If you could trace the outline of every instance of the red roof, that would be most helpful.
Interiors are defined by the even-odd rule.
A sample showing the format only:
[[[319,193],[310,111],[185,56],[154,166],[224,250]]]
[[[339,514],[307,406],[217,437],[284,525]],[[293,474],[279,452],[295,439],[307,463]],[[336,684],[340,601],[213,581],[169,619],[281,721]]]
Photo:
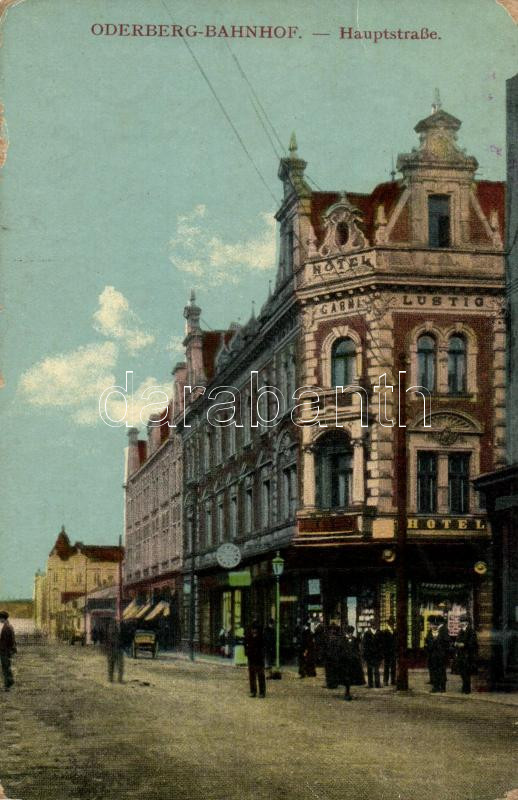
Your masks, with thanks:
[[[497,210],[500,232],[503,239],[505,228],[505,196],[506,186],[505,182],[476,181],[476,194],[484,215],[489,219],[491,211]]]
[[[118,562],[122,560],[124,551],[121,547],[110,545],[85,545],[81,542],[76,542],[73,546],[63,527],[58,536],[50,555],[57,555],[63,560],[68,560],[71,556],[80,552],[84,554],[87,558],[99,561]]]
[[[388,220],[393,211],[405,188],[402,182],[396,181],[392,181],[378,184],[370,194],[353,193],[347,192],[348,201],[361,211],[363,220],[361,227],[370,243],[374,243],[376,211],[380,204],[384,206],[385,214]],[[477,197],[485,216],[489,219],[490,214],[493,210],[497,210],[500,227],[500,231],[503,237],[505,218],[505,182],[479,181],[475,183]],[[318,246],[322,243],[324,231],[323,218],[327,210],[340,199],[341,194],[337,192],[313,192],[311,199],[311,221],[317,240]]]
[[[215,373],[215,358],[223,342],[226,331],[216,330],[218,331],[204,331],[202,335],[203,361],[204,372],[208,381],[212,379]]]
[[[372,244],[374,240],[374,226],[377,207],[383,205],[385,209],[385,213],[388,218],[404,190],[403,184],[397,181],[378,184],[370,194],[364,194],[347,192],[347,197],[350,203],[358,208],[362,213],[363,224],[361,226],[368,240]],[[323,216],[330,207],[340,199],[341,194],[337,192],[313,192],[311,200],[311,222],[317,238],[318,244],[321,244],[323,237]]]

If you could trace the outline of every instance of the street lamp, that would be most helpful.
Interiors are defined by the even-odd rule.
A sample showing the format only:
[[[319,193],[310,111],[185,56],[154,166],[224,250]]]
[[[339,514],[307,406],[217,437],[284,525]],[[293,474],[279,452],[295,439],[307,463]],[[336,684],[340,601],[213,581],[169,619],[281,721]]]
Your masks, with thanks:
[[[272,561],[272,567],[276,582],[276,643],[275,678],[281,678],[280,665],[280,578],[284,570],[284,559],[280,556],[280,552],[278,550],[276,556]]]

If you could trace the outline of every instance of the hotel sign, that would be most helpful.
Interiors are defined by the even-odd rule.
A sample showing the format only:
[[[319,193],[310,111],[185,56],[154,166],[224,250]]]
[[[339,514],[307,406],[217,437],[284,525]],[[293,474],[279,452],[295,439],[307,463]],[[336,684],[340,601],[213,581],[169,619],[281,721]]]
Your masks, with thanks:
[[[487,526],[485,520],[481,518],[475,518],[455,517],[450,516],[446,517],[407,517],[407,530],[424,532],[431,531],[443,532],[458,531],[467,531],[478,532],[487,531]]]

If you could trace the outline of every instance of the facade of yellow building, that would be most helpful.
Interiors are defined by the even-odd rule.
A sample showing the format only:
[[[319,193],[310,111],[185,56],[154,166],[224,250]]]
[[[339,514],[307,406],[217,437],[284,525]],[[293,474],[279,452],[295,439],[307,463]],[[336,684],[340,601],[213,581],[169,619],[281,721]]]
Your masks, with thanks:
[[[117,584],[119,579],[119,568],[123,555],[123,549],[117,546],[84,545],[81,541],[72,545],[63,526],[48,557],[45,575],[35,575],[35,613],[36,627],[52,638],[70,639],[83,633],[83,616],[79,611],[79,599],[103,587]]]

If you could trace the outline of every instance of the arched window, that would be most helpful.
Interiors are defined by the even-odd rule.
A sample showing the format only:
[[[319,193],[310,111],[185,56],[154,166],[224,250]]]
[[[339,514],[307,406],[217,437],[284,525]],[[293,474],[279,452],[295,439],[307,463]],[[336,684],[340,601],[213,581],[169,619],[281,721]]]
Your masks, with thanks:
[[[426,334],[419,337],[417,344],[418,366],[418,384],[423,387],[431,391],[435,390],[435,371],[436,349],[436,344],[435,339],[431,336]]]
[[[347,337],[335,341],[332,348],[331,357],[332,368],[331,373],[333,386],[343,386],[345,387],[354,383],[355,375],[356,353],[356,346],[353,340]]]
[[[319,439],[316,450],[317,506],[321,508],[343,508],[350,506],[352,494],[352,450],[348,439],[343,432],[331,431]]]
[[[448,392],[451,394],[464,394],[466,391],[466,342],[464,337],[460,335],[454,335],[450,337],[448,345]]]

